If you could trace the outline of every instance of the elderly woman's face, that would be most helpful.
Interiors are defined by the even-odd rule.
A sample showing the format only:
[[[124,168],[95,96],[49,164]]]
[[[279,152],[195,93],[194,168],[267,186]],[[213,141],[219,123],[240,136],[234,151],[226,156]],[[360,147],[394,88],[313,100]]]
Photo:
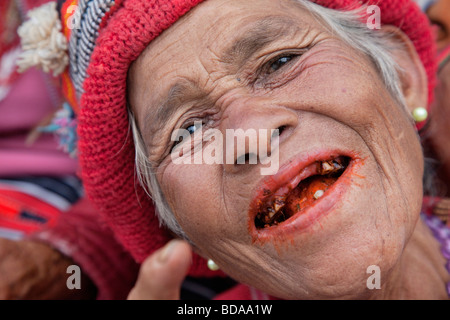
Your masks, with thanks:
[[[413,127],[401,107],[394,102],[369,59],[352,49],[296,4],[290,1],[256,0],[247,1],[209,0],[198,6],[154,41],[134,64],[130,72],[129,98],[147,147],[150,161],[156,166],[156,176],[164,195],[178,222],[202,255],[212,259],[232,277],[282,298],[325,297],[349,297],[354,294],[370,293],[366,286],[368,266],[379,266],[384,278],[396,262],[416,222],[420,210],[423,161],[420,146]],[[192,133],[199,127],[192,124],[200,120],[204,129],[219,129],[225,138],[227,129],[241,130],[279,129],[279,145],[270,150],[279,154],[279,170],[272,176],[261,176],[263,164],[238,164],[231,162],[208,164],[176,164],[170,154],[174,144],[170,136],[175,129],[186,128]],[[223,152],[232,152],[234,161],[246,154],[226,147],[229,142],[225,141]],[[327,174],[329,167],[337,168],[334,174]],[[204,150],[212,142],[204,142]]]

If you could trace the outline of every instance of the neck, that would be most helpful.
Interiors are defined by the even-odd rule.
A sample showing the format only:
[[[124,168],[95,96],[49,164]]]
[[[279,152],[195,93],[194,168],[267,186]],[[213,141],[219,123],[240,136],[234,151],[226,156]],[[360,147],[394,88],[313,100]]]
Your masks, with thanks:
[[[397,267],[391,274],[384,286],[377,294],[376,299],[393,300],[448,300],[448,295],[446,286],[450,279],[449,274],[445,267],[446,261],[441,252],[440,244],[434,237],[429,229],[420,218],[412,236],[404,250],[403,254]]]

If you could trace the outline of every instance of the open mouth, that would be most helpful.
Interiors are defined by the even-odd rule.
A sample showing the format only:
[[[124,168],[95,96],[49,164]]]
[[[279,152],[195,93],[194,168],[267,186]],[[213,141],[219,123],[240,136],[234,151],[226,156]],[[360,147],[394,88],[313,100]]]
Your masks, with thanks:
[[[293,179],[289,184],[284,186],[273,192],[268,190],[263,199],[259,204],[254,221],[255,227],[260,230],[281,224],[296,215],[301,214],[322,198],[326,196],[327,191],[341,176],[346,170],[351,160],[348,156],[337,156],[324,161],[316,161],[301,170],[301,173]]]

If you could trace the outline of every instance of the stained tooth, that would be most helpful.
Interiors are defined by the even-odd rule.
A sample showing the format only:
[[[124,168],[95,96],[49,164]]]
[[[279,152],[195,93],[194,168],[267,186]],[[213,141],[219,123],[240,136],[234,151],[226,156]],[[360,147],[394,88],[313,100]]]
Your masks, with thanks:
[[[322,165],[322,173],[325,174],[326,174],[334,170],[334,167],[330,164],[327,162],[323,162]]]
[[[276,212],[273,207],[268,207],[267,209],[267,213],[268,213],[265,217],[266,222],[270,222],[270,219],[272,219],[276,213]],[[268,217],[269,219],[266,218]]]
[[[333,161],[333,162],[338,164],[341,165],[342,165],[343,159],[342,157],[338,157],[337,159],[336,157]]]
[[[276,203],[275,202],[274,207],[275,212],[273,213],[277,212],[282,208],[283,208],[284,205],[281,205]]]
[[[338,162],[334,161],[333,164],[335,172],[336,171],[343,169],[343,165]]]
[[[273,205],[274,213],[276,213],[285,206],[285,204],[286,196],[277,196],[274,201]]]
[[[324,194],[325,192],[323,190],[319,190],[317,191],[316,191],[313,197],[317,200],[317,199],[321,198]]]

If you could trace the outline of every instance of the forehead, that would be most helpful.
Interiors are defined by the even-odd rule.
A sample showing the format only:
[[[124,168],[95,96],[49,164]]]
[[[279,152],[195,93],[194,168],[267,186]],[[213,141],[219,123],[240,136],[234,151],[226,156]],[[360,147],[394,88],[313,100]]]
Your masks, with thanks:
[[[195,7],[160,36],[151,43],[147,50],[143,53],[143,57],[156,46],[167,44],[174,41],[178,44],[171,49],[181,48],[180,44],[182,43],[194,48],[199,48],[197,44],[207,44],[209,49],[215,48],[219,48],[236,37],[242,36],[249,31],[260,31],[261,34],[266,30],[276,29],[278,27],[282,28],[289,24],[311,23],[313,19],[307,13],[298,1],[294,0],[208,0]]]
[[[206,49],[213,52],[222,51],[232,41],[238,37],[243,37],[247,32],[258,33],[262,37],[264,33],[277,31],[281,34],[287,27],[311,22],[311,18],[296,0],[208,0],[195,7],[167,30],[154,40],[138,58],[137,63],[147,60],[153,60],[173,54],[180,58],[179,51],[183,52],[182,57],[191,51],[201,55]]]
[[[171,73],[170,69],[175,69],[179,66],[185,66],[186,61],[192,62],[202,57],[207,61],[213,62],[218,60],[229,63],[240,53],[245,53],[246,49],[252,48],[255,50],[277,37],[285,35],[301,28],[308,28],[313,24],[319,25],[319,22],[305,11],[296,0],[207,0],[194,8],[172,26],[153,41],[133,64],[130,70],[130,77],[133,81],[133,84],[157,81]]]

